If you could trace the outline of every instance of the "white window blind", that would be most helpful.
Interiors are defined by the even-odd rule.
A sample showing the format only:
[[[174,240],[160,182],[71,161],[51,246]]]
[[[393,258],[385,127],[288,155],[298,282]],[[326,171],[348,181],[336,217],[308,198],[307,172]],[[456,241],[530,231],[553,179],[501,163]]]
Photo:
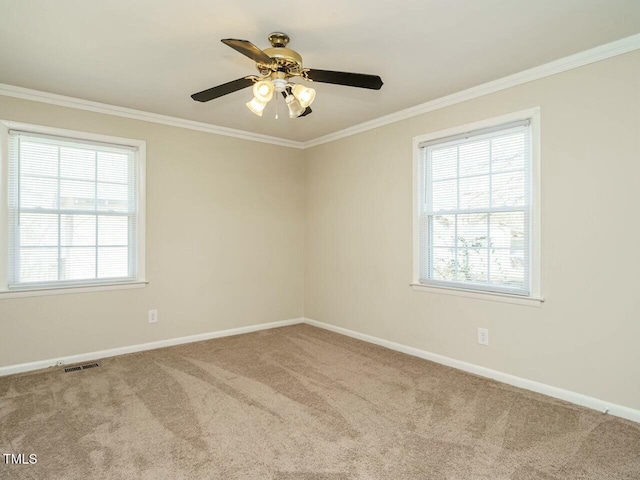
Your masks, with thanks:
[[[137,277],[137,223],[138,209],[137,148],[14,131],[9,131],[9,288],[88,285],[134,281]]]
[[[530,120],[525,120],[420,144],[419,239],[420,283],[521,295],[531,295],[531,246],[532,190],[531,131]]]

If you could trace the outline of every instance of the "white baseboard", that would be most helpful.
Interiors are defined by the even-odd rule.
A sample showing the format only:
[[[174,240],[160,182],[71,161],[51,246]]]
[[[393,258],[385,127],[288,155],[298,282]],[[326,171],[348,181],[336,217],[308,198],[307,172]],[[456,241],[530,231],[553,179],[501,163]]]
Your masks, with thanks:
[[[559,388],[441,355],[329,324],[306,318],[291,319],[199,334],[98,351],[0,367],[0,376],[15,374],[56,366],[60,360],[65,365],[96,360],[126,354],[212,339],[236,335],[303,323],[331,331],[454,368],[559,399],[575,404],[640,423],[640,410],[630,408]]]
[[[477,365],[401,344],[333,325],[306,318],[304,323],[351,337],[434,362],[504,383],[559,399],[588,408],[640,423],[640,410],[630,408],[598,399],[585,395],[512,375]]]
[[[121,347],[73,355],[51,359],[37,361],[0,367],[0,376],[3,376],[37,370],[55,366],[61,361],[66,365],[96,360],[109,357],[155,349],[183,344],[253,332],[297,324],[305,322],[303,318],[293,319],[273,322],[199,334]]]

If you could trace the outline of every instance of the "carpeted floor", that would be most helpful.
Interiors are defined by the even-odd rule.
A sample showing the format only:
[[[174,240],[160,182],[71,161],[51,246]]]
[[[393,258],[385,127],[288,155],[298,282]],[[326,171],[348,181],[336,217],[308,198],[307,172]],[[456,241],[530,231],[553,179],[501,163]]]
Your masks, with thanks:
[[[495,480],[640,479],[640,425],[505,385],[313,327],[299,325],[107,359],[97,368],[69,373],[60,369],[0,378],[0,453],[37,453],[36,465],[5,465],[0,455],[0,479],[275,479],[279,480],[408,479],[488,479]]]

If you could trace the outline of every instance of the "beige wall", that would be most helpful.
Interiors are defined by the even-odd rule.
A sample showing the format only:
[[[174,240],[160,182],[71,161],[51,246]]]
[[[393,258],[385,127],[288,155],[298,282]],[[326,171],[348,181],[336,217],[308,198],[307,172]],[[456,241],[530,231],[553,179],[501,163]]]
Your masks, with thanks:
[[[402,121],[305,151],[306,177],[305,260],[305,316],[314,319],[631,407],[640,408],[640,253],[637,246],[640,235],[640,87],[640,52],[634,52]],[[540,308],[414,291],[408,286],[412,278],[412,137],[529,108],[541,106],[542,230],[542,292],[547,301]],[[477,344],[476,327],[489,327],[491,346],[483,347]]]
[[[636,246],[640,231],[640,217],[636,212],[640,182],[640,52],[634,52],[303,151],[4,97],[0,97],[0,119],[3,119],[147,140],[147,270],[149,285],[145,289],[0,300],[0,366],[7,365],[303,316],[635,408],[640,408],[640,274],[640,252]],[[541,106],[542,152],[542,288],[546,302],[539,308],[413,291],[409,287],[412,275],[412,137],[536,106]],[[483,348],[476,343],[476,327],[489,327],[492,345]],[[159,324],[147,325],[145,313],[151,308],[159,309]]]
[[[10,365],[200,333],[300,317],[303,313],[302,297],[303,269],[303,151],[178,128],[4,97],[0,97],[0,119],[78,130],[145,140],[147,144],[147,278],[150,284],[142,289],[0,300],[0,366]],[[147,309],[159,310],[159,324],[147,325]]]

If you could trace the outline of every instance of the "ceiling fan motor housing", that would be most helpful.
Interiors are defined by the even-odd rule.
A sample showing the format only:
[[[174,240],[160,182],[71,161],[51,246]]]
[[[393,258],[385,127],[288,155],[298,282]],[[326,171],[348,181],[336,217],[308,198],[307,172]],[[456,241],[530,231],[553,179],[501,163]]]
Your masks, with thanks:
[[[272,47],[264,50],[264,53],[276,61],[279,67],[284,67],[288,69],[302,69],[302,58],[300,54],[294,50],[283,47]]]
[[[299,53],[286,47],[290,40],[287,34],[279,32],[273,32],[268,38],[272,46],[271,48],[263,49],[264,53],[275,61],[279,71],[283,71],[287,73],[292,72],[299,73],[302,69],[302,58]],[[262,72],[268,70],[272,66],[259,63],[257,64],[258,70]]]

